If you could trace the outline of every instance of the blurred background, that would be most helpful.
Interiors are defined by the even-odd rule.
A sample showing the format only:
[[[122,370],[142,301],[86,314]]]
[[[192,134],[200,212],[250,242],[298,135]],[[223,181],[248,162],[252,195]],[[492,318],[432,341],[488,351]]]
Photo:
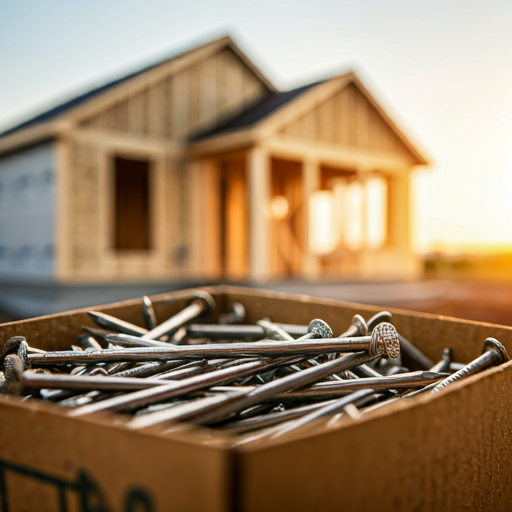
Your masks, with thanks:
[[[23,1],[0,4],[0,319],[6,321],[209,283],[231,283],[435,313],[512,325],[512,3],[504,1],[359,2],[347,1],[138,1],[41,2]]]

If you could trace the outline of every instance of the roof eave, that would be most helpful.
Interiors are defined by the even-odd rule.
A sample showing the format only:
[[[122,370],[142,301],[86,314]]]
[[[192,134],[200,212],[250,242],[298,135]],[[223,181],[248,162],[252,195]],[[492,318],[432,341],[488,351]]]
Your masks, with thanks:
[[[44,122],[13,133],[0,138],[0,155],[4,155],[28,147],[36,145],[46,140],[49,140],[54,138],[61,134],[62,129],[61,124],[55,121]]]
[[[263,135],[260,130],[258,130],[253,127],[249,127],[244,129],[236,129],[199,140],[190,142],[187,148],[188,154],[194,157],[209,156],[252,146],[262,139]]]

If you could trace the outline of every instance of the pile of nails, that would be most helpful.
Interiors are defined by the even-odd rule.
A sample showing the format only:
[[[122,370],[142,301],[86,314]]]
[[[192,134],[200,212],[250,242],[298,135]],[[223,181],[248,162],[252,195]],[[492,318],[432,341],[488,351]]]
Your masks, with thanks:
[[[452,361],[451,350],[446,347],[440,361],[435,364],[395,330],[390,312],[382,311],[366,321],[356,314],[347,330],[336,337],[327,323],[319,319],[312,320],[308,326],[278,324],[264,318],[253,325],[244,325],[245,309],[241,303],[233,303],[228,313],[219,316],[217,324],[193,323],[215,315],[215,301],[209,293],[197,290],[192,295],[185,308],[162,323],[157,324],[152,302],[144,296],[142,304],[145,329],[101,312],[90,311],[89,315],[99,328],[84,327],[70,351],[47,352],[30,346],[22,335],[11,338],[5,343],[1,354],[0,392],[54,402],[69,410],[71,417],[103,412],[119,412],[130,429],[156,428],[165,430],[181,422],[211,427],[238,436],[240,442],[266,436],[274,438],[334,422],[343,416],[357,418],[372,410],[426,392],[435,393],[456,381],[509,359],[504,347],[492,337],[485,340],[482,356],[467,365]],[[402,355],[417,368],[422,371],[411,371],[402,365]]]

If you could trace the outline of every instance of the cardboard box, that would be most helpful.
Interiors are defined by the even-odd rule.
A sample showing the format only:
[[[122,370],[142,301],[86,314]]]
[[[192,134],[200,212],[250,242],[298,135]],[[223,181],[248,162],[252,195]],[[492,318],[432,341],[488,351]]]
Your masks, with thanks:
[[[183,425],[169,433],[131,431],[113,417],[70,418],[57,405],[0,395],[0,510],[4,512],[23,511],[142,512],[185,511],[209,511],[358,510],[403,511],[512,510],[512,363],[508,362],[452,385],[443,393],[421,395],[414,400],[400,401],[355,420],[346,417],[332,428],[323,426],[306,435],[272,441],[261,441],[233,449],[230,438],[215,431]],[[205,288],[215,297],[220,313],[233,301],[241,301],[247,309],[249,324],[267,315],[278,322],[305,324],[315,317],[325,319],[337,334],[345,330],[356,312],[367,318],[382,308],[305,297],[220,286]],[[467,362],[480,355],[485,338],[492,336],[501,341],[512,355],[512,328],[393,310],[393,321],[399,331],[436,362],[445,347],[452,347],[456,361]],[[24,335],[32,346],[51,350],[68,348],[84,325],[92,325],[84,310],[0,325],[0,344],[15,335]],[[182,291],[153,297],[159,322],[184,307],[189,291]],[[140,299],[93,308],[142,325]]]

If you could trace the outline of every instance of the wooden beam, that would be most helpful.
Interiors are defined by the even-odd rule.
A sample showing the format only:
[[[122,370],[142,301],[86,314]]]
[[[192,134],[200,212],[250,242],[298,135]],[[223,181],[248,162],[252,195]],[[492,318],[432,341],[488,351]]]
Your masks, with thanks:
[[[188,147],[188,155],[191,157],[196,157],[216,155],[230,151],[245,148],[254,144],[257,140],[261,138],[262,134],[253,130],[238,130],[235,131],[195,142],[190,143]]]
[[[302,159],[311,158],[319,160],[322,164],[345,168],[361,168],[384,170],[390,173],[400,173],[408,171],[411,167],[411,163],[402,159],[385,154],[370,153],[365,151],[348,148],[344,148],[334,144],[315,142],[300,141],[283,135],[283,136],[268,137],[263,144],[272,155],[278,157],[287,158]]]
[[[60,124],[55,122],[46,122],[22,129],[11,134],[0,137],[0,155],[8,153],[22,148],[26,146],[34,145],[40,142],[54,138],[61,133]]]
[[[320,169],[319,162],[315,159],[310,157],[303,160],[302,169],[303,194],[304,202],[304,239],[303,262],[303,268],[304,278],[312,280],[317,279],[320,274],[320,264],[318,256],[315,255],[310,246],[310,221],[309,198],[312,193],[320,189]]]
[[[261,282],[267,280],[269,276],[269,222],[266,212],[270,198],[270,159],[267,151],[261,147],[254,147],[248,153],[249,210],[249,251],[250,279],[255,282]]]
[[[132,134],[119,132],[119,133],[106,130],[87,128],[77,128],[69,131],[68,135],[72,138],[95,143],[105,146],[111,146],[128,151],[151,152],[155,152],[178,156],[182,155],[185,150],[185,146],[178,141],[157,137],[143,137]]]

